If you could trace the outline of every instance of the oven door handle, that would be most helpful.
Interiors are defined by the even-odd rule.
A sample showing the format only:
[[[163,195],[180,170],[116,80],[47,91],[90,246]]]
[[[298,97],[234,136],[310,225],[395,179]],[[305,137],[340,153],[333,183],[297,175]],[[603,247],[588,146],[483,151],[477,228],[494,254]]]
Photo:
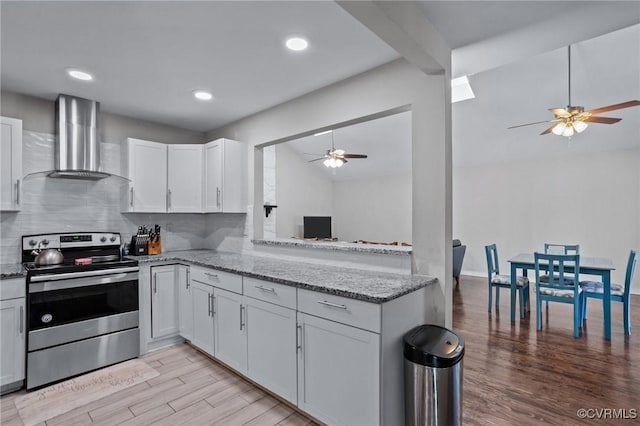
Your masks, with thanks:
[[[130,267],[98,270],[55,274],[38,275],[30,278],[31,283],[47,281],[56,281],[68,279],[80,278],[98,276],[104,276],[106,275],[139,271],[139,267]]]
[[[56,281],[51,281],[30,283],[28,287],[28,294],[50,291],[92,286],[112,284],[122,282],[133,281],[138,282],[138,272],[129,272],[127,273],[112,274],[100,276],[94,276],[79,278]]]

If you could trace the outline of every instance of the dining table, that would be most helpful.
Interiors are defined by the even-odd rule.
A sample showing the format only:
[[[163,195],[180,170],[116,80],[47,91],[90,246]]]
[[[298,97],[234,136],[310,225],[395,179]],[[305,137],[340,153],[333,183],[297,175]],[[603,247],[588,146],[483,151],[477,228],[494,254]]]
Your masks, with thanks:
[[[579,271],[575,271],[574,267],[565,265],[565,273],[575,273],[587,275],[599,276],[603,285],[603,300],[604,332],[606,340],[611,340],[611,271],[616,270],[610,258],[596,257],[580,256]],[[516,289],[517,270],[522,270],[522,276],[527,276],[529,270],[534,270],[535,266],[534,253],[521,253],[507,261],[510,263],[511,275],[511,280],[510,284],[511,294],[511,321],[515,323]],[[540,268],[548,272],[548,264],[540,262]]]

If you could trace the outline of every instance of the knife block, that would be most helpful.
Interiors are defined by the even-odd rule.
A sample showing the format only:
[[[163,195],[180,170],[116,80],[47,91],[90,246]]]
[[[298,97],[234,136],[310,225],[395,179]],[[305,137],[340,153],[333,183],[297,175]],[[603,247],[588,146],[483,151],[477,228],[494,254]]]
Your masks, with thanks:
[[[148,249],[148,235],[134,235],[131,240],[129,254],[132,255],[145,255],[149,254]]]
[[[161,254],[162,252],[161,242],[159,238],[158,240],[154,241],[150,241],[148,244],[148,254],[151,255]]]

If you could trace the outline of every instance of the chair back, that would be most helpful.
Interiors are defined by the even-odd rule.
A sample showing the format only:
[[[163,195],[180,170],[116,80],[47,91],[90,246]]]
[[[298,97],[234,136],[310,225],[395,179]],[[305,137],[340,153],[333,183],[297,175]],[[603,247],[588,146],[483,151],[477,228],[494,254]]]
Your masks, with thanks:
[[[638,252],[634,250],[631,250],[628,260],[625,278],[624,296],[626,300],[629,300],[630,291],[633,281],[635,270],[636,265],[638,258]]]
[[[561,254],[549,254],[534,252],[535,272],[535,278],[538,287],[545,287],[560,290],[569,290],[573,288],[577,295],[579,290],[579,281],[578,274],[580,262],[580,254],[574,254],[569,255]],[[548,265],[548,271],[549,275],[554,277],[543,283],[540,282],[540,275],[541,265],[544,272],[544,266]],[[574,269],[571,271],[568,269]]]
[[[544,246],[544,254],[562,254],[566,255],[573,254],[580,254],[580,247],[578,244],[572,245],[559,244],[545,243]]]
[[[487,267],[490,281],[492,277],[499,274],[499,265],[497,249],[496,244],[486,245],[485,249],[487,261]]]

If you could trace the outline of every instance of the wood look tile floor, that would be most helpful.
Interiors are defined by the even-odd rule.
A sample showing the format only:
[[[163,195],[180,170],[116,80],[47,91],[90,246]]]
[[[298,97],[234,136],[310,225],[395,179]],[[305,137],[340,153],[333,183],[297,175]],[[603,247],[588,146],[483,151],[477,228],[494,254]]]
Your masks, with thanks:
[[[622,307],[620,303],[612,303],[612,340],[608,342],[603,339],[602,308],[598,301],[590,300],[583,336],[576,340],[572,333],[572,306],[551,302],[549,312],[543,312],[543,331],[536,332],[534,299],[531,315],[512,324],[510,319],[508,291],[502,291],[500,310],[487,313],[487,279],[463,276],[458,287],[454,288],[454,329],[465,338],[463,413],[465,425],[522,425],[639,424],[640,413],[640,296],[632,296],[632,336],[624,337],[622,322]],[[158,377],[111,395],[47,421],[45,425],[136,425],[157,424],[170,426],[185,425],[280,425],[284,426],[315,425],[311,421],[187,345],[180,345],[148,354],[143,359],[161,373]],[[1,425],[22,425],[13,401],[22,391],[1,398]],[[604,409],[621,410],[615,413],[632,418],[634,409],[639,418],[623,420],[612,418],[580,419],[577,414],[579,409]]]
[[[269,395],[223,366],[215,362],[188,345],[184,344],[155,351],[141,358],[161,374],[157,377],[105,397],[46,421],[38,426],[125,425],[156,425],[177,426],[181,425],[280,426],[312,426],[317,425],[277,399]],[[24,394],[24,390],[1,397],[0,425],[23,425],[14,403],[15,398]]]

